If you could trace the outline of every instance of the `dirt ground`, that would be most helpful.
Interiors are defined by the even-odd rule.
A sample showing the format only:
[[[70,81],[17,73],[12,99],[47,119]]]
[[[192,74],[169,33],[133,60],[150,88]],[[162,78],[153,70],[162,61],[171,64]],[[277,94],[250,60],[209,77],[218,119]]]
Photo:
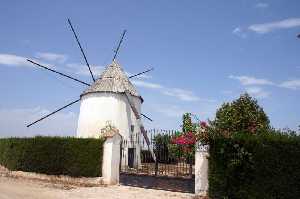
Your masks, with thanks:
[[[144,199],[165,199],[190,199],[194,198],[194,194],[173,192],[168,191],[158,190],[139,188],[127,186],[117,186],[95,187],[69,187],[34,181],[25,180],[21,179],[16,179],[4,177],[0,177],[0,199],[101,199]]]

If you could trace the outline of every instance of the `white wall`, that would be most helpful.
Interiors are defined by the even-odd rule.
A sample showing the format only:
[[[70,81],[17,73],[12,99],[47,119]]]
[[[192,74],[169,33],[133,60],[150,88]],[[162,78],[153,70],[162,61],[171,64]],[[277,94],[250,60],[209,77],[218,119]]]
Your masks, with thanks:
[[[121,138],[119,134],[117,134],[112,137],[107,138],[104,144],[103,156],[102,175],[106,184],[117,184],[119,183],[119,179],[120,153],[120,148]]]
[[[208,187],[209,183],[208,182],[208,167],[209,147],[208,145],[203,145],[199,142],[198,141],[196,145],[195,158],[195,194],[201,196],[207,196],[208,192]]]
[[[105,127],[107,121],[110,121],[112,125],[119,129],[119,133],[126,139],[130,134],[131,125],[134,124],[134,133],[139,132],[139,125],[125,95],[125,94],[114,93],[110,92],[102,92],[100,93],[92,93],[82,96],[81,101],[79,118],[78,120],[77,137],[87,138],[88,137],[99,137],[101,129]],[[141,110],[141,101],[139,97],[132,96],[132,100],[134,103],[139,114]]]

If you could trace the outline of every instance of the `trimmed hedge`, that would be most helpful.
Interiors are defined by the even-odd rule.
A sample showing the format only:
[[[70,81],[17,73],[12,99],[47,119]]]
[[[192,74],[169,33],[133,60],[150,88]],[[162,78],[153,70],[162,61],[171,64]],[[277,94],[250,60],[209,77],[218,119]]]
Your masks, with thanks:
[[[293,136],[274,133],[260,135],[238,134],[232,138],[219,138],[211,140],[210,147],[209,170],[209,195],[211,198],[245,199],[251,198],[260,199],[287,199],[300,198],[300,136]]]
[[[86,177],[94,177],[101,176],[102,160],[102,155],[103,139],[94,139],[90,138],[86,139],[67,137],[35,137],[33,138],[8,138],[0,139],[0,164],[6,167],[10,170],[18,170],[30,172],[42,173],[52,175],[67,175],[75,177],[83,176]]]

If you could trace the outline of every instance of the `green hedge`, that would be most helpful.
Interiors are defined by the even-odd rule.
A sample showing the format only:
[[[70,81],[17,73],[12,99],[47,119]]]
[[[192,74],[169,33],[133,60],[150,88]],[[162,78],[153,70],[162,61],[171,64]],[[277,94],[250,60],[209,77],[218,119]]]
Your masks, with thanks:
[[[234,138],[219,138],[211,140],[210,147],[209,170],[209,194],[211,198],[246,199],[286,199],[300,199],[300,136],[293,136],[271,133],[258,136],[258,135],[237,134]]]
[[[10,138],[0,139],[0,164],[11,170],[17,170],[55,175],[61,175],[93,177],[101,176],[102,160],[102,153],[103,139],[86,139],[66,137],[35,137],[33,138]]]

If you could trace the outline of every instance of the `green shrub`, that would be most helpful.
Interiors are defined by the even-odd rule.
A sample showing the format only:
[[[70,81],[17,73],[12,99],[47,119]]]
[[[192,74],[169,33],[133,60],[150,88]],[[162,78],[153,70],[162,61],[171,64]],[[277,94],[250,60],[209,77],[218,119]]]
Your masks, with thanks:
[[[225,103],[217,110],[215,119],[212,121],[210,121],[210,127],[218,133],[220,133],[224,135],[242,131],[246,131],[253,134],[259,133],[261,131],[266,131],[270,129],[270,122],[268,117],[264,111],[262,107],[260,107],[256,99],[252,98],[248,93],[243,94],[237,99],[229,103]]]
[[[35,137],[33,138],[10,138],[0,139],[0,164],[11,170],[17,170],[41,173],[52,175],[63,175],[92,177],[101,176],[102,160],[102,153],[103,139],[94,139],[90,138],[86,139],[66,137],[67,138],[59,137]]]
[[[256,135],[241,133],[229,138],[217,138],[210,141],[209,176],[209,194],[211,198],[245,199],[249,198],[262,199],[287,199],[300,198],[300,136],[295,136],[272,133]]]

